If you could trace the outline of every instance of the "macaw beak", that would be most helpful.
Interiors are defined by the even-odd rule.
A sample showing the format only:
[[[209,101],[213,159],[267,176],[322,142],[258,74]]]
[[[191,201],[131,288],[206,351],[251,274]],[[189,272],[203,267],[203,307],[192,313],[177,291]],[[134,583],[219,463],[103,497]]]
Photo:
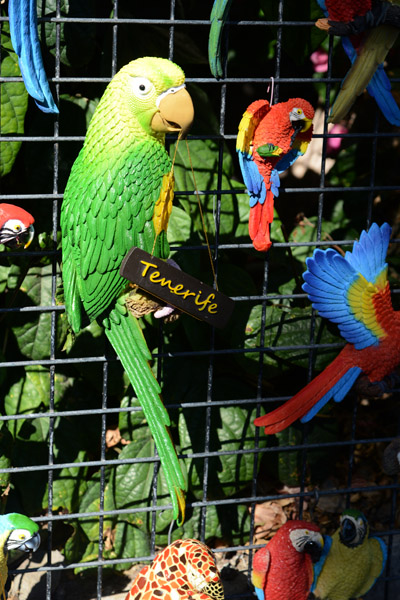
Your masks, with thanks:
[[[31,537],[25,540],[19,541],[21,540],[9,539],[6,543],[6,547],[7,551],[14,550],[18,550],[26,552],[32,552],[36,551],[39,547],[41,541],[39,533],[35,532]]]
[[[33,239],[34,235],[34,229],[33,225],[30,225],[25,234],[26,236],[27,234],[28,238],[26,242],[25,241],[24,249],[27,249],[31,243]]]
[[[324,541],[323,536],[320,534],[315,537],[316,538],[306,543],[304,548],[306,553],[307,552],[310,556],[313,563],[318,562],[321,557],[324,545]]]
[[[181,137],[186,137],[194,118],[194,110],[192,100],[184,85],[177,88],[172,88],[160,95],[157,102],[158,110],[153,117],[151,124],[152,129],[157,132],[181,132]]]
[[[306,119],[302,119],[302,121],[304,124],[303,128],[299,131],[301,132],[304,132],[308,130],[311,126],[312,124],[312,119],[304,118]]]
[[[36,532],[32,537],[24,542],[18,549],[27,552],[34,552],[39,548],[41,540],[40,536],[38,532]]]

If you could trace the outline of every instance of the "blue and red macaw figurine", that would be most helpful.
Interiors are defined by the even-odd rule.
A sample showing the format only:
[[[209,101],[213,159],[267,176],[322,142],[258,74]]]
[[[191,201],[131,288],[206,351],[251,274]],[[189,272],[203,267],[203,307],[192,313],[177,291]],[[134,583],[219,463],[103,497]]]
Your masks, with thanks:
[[[310,103],[301,98],[293,98],[289,100],[272,105],[266,100],[257,100],[247,108],[240,122],[236,146],[243,178],[250,198],[249,233],[255,249],[261,251],[267,251],[271,245],[269,228],[273,220],[274,206],[274,197],[278,197],[280,183],[279,174],[286,170],[297,158],[305,153],[311,140],[313,131],[312,120],[314,116],[314,110]]]
[[[386,119],[393,125],[400,126],[400,109],[392,95],[390,81],[384,70],[383,61],[398,35],[398,29],[389,25],[384,24],[389,11],[393,13],[391,3],[369,0],[317,0],[327,18],[318,20],[316,24],[319,28],[327,31],[331,34],[343,35],[347,30],[349,34],[342,37],[342,45],[352,64],[350,69],[342,83],[341,89],[333,105],[329,119],[330,122],[338,123],[346,116],[355,100],[366,88],[369,93],[375,100]],[[373,23],[376,28],[366,31],[367,27]]]
[[[385,260],[391,233],[391,227],[386,223],[380,227],[374,223],[368,231],[362,231],[359,242],[355,242],[352,250],[343,256],[332,249],[316,249],[313,256],[306,260],[307,270],[303,275],[303,289],[308,294],[313,306],[320,314],[338,325],[340,332],[348,343],[334,360],[315,378],[298,393],[277,409],[255,420],[256,426],[263,426],[267,434],[278,433],[298,419],[306,423],[332,398],[337,402],[342,401],[360,374],[364,373],[371,382],[379,382],[393,371],[400,362],[400,311],[393,310],[387,273],[388,266]]]

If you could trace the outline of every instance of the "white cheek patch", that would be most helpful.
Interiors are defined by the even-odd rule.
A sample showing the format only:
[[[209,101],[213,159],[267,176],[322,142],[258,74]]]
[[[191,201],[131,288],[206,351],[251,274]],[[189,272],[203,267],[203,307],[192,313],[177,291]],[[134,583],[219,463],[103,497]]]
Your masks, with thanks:
[[[165,91],[158,96],[156,102],[156,106],[159,107],[160,103],[165,96],[176,93],[182,89],[186,88],[185,84],[182,84],[182,85],[170,88]]]

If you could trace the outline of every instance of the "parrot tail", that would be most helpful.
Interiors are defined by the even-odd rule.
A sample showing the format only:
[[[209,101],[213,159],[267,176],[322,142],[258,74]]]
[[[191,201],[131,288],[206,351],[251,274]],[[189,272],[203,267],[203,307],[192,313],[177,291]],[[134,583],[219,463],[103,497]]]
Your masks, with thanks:
[[[329,118],[329,122],[338,123],[347,115],[355,99],[367,88],[370,95],[374,97],[379,107],[387,120],[394,125],[400,125],[400,110],[392,96],[390,82],[383,69],[382,64],[388,52],[398,36],[398,30],[392,27],[383,25],[371,31],[358,56],[344,37],[344,46],[346,51],[353,63],[344,80],[340,91],[332,108]]]
[[[124,307],[117,305],[104,321],[106,335],[119,357],[139,400],[157,448],[172,501],[174,516],[180,525],[184,520],[185,512],[185,493],[187,485],[181,469],[174,445],[169,432],[170,419],[160,397],[161,390],[157,381],[153,374],[149,364],[151,355],[137,319],[131,316]]]
[[[218,79],[223,76],[223,70],[221,60],[221,54],[222,30],[228,15],[232,1],[233,0],[215,0],[210,17],[211,25],[209,36],[208,53],[210,69],[214,77]]]
[[[344,352],[348,355],[352,347],[346,346],[342,351],[324,370],[299,392],[277,409],[267,414],[257,418],[253,423],[257,426],[264,426],[266,435],[280,432],[299,418],[303,422],[310,421],[326,403],[332,398],[337,402],[342,401],[362,371],[359,367],[351,365]]]
[[[249,234],[255,249],[259,251],[266,251],[271,247],[272,243],[270,239],[270,225],[273,221],[274,205],[274,197],[271,191],[267,190],[266,197],[263,203],[258,202],[250,208],[249,221]]]

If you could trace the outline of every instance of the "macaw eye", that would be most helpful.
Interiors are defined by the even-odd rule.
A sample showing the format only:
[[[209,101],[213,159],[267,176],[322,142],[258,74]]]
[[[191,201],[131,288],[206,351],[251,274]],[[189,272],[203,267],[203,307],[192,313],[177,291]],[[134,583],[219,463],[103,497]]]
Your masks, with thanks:
[[[297,109],[297,114],[301,115],[303,111],[301,109]]]
[[[150,95],[154,89],[154,85],[147,79],[142,77],[137,77],[132,79],[132,88],[133,92],[137,97],[144,98]]]
[[[18,536],[20,540],[24,540],[26,539],[26,535],[25,534],[21,534]]]

